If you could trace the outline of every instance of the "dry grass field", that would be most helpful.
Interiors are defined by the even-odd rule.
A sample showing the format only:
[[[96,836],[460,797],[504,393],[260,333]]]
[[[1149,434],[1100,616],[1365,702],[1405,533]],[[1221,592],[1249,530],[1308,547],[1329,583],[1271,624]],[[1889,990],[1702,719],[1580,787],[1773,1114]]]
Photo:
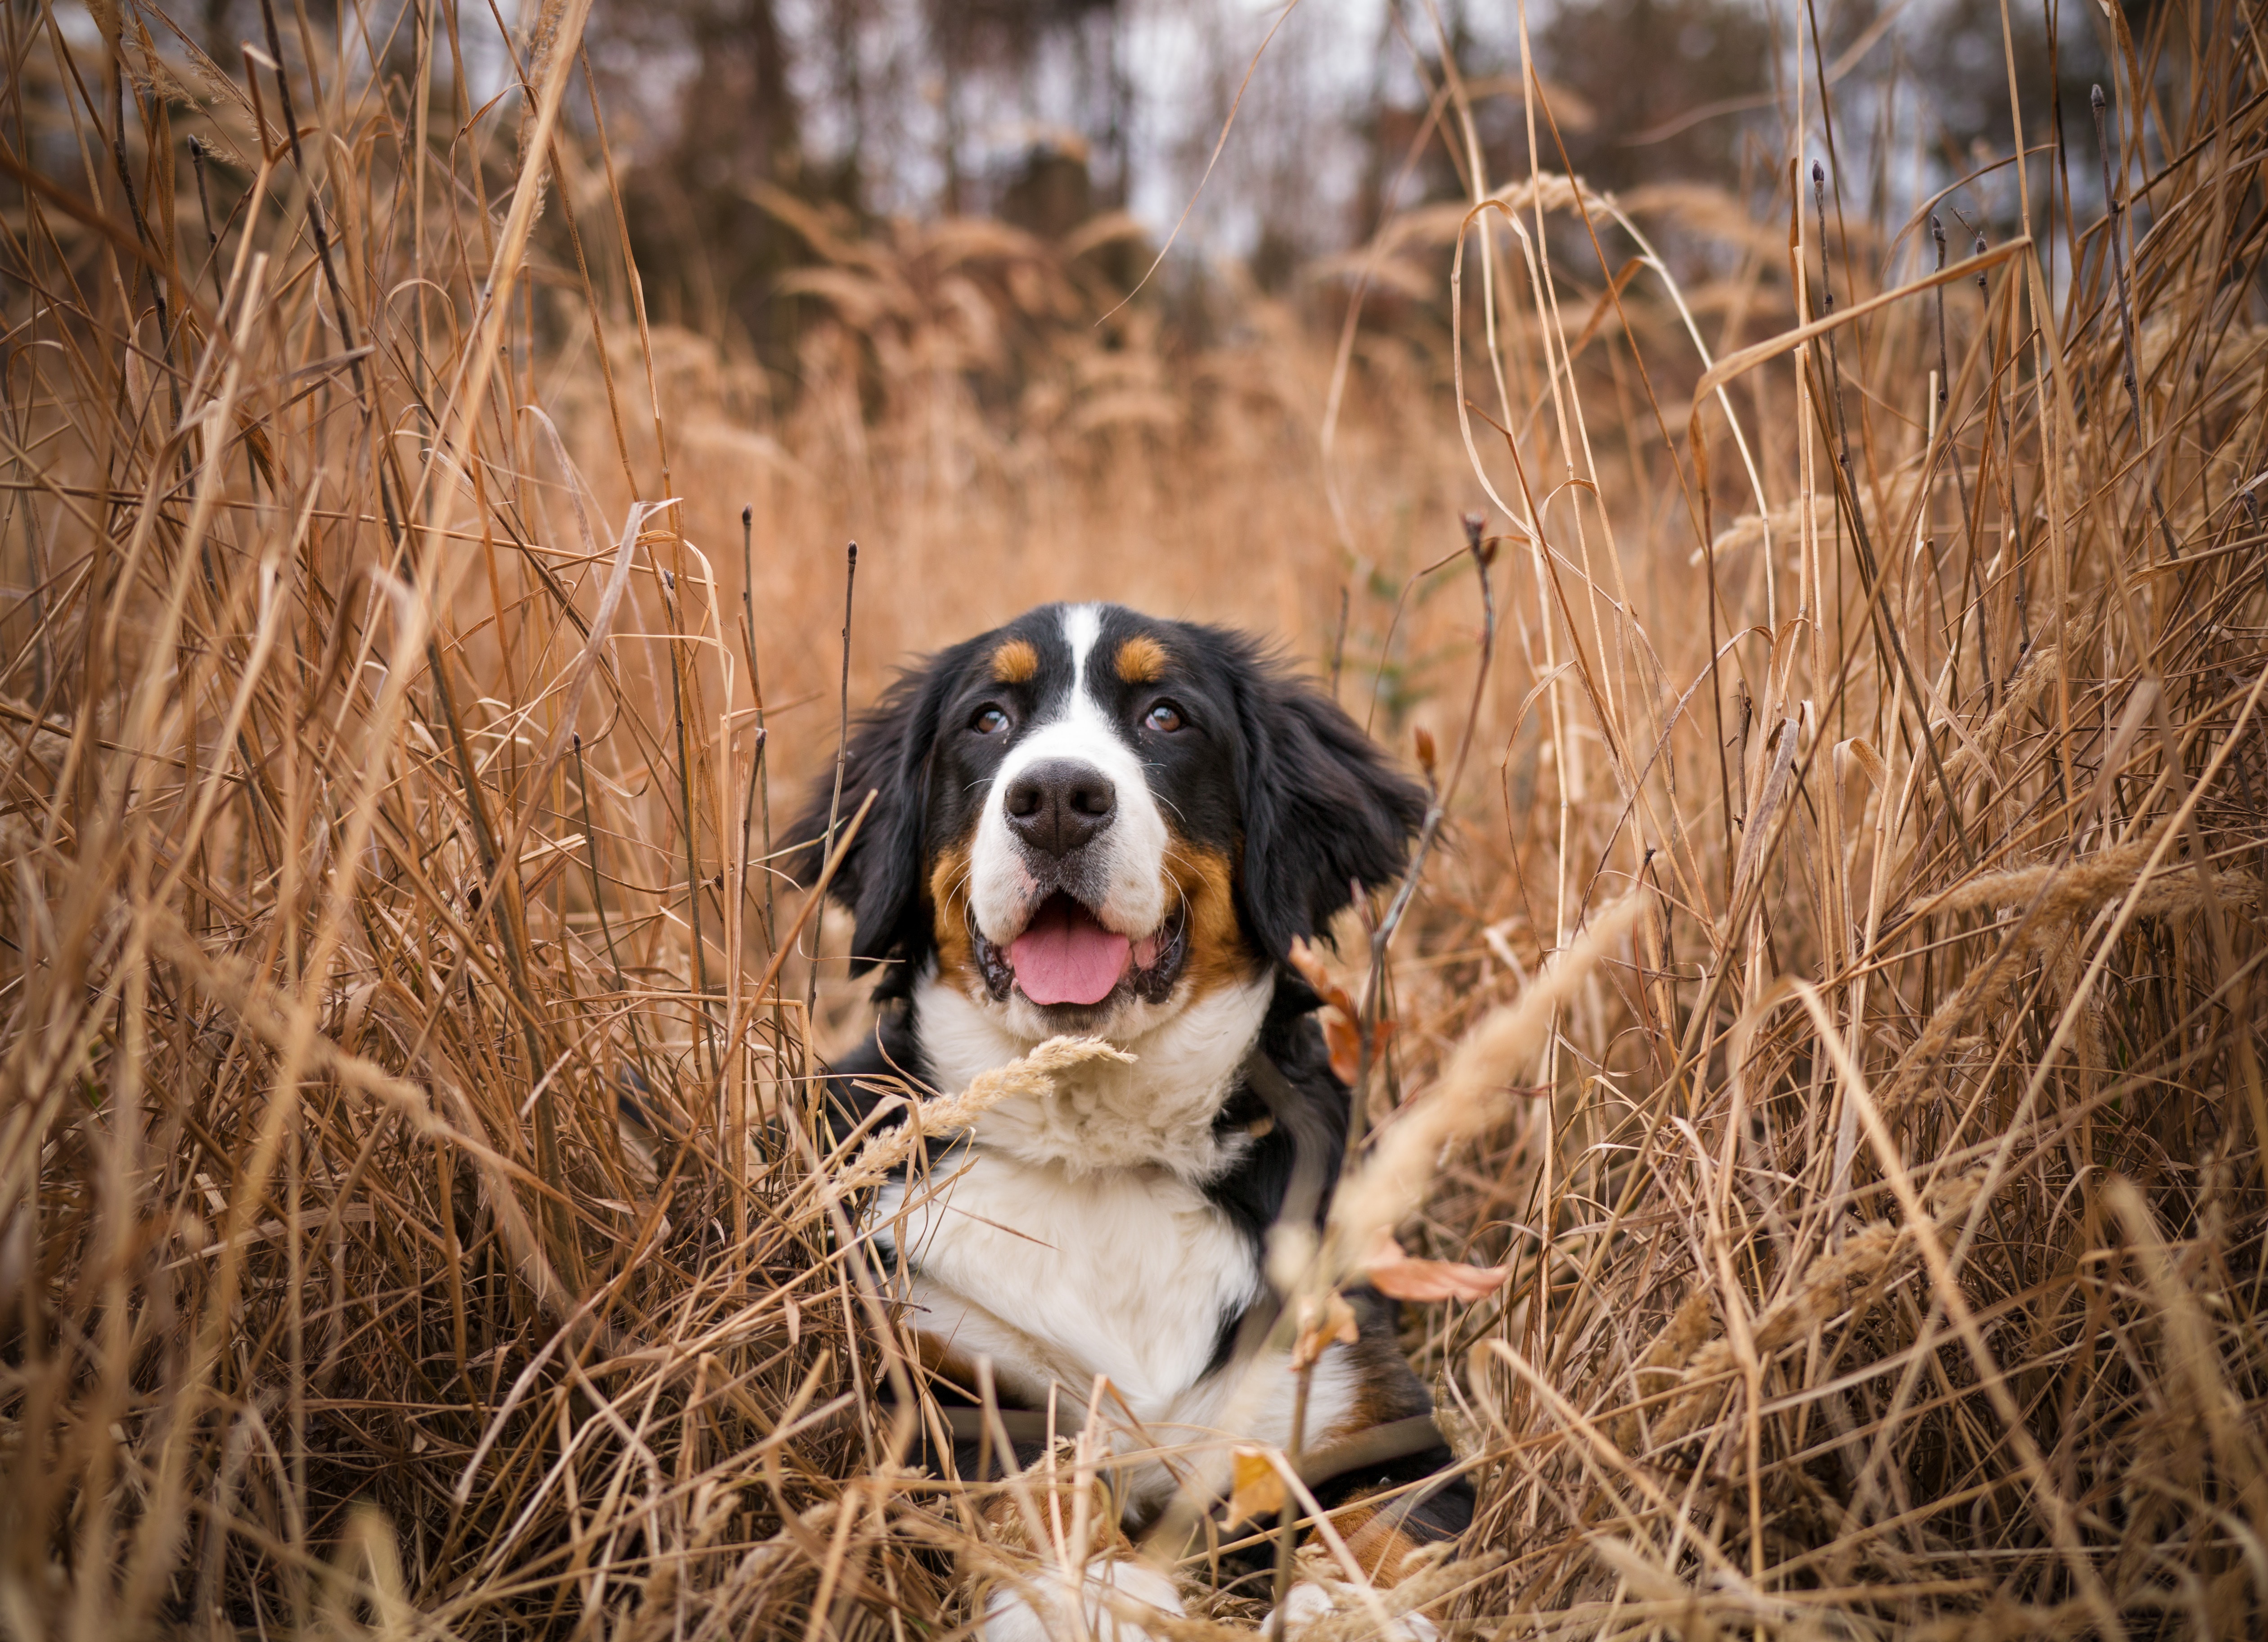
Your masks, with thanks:
[[[1390,941],[1372,940],[1386,895],[1324,961],[1380,1002],[1336,1237],[1382,1214],[1412,1252],[1503,1265],[1492,1297],[1409,1312],[1408,1343],[1478,1484],[1471,1539],[1414,1591],[1472,1636],[2257,1637],[2268,1628],[2268,55],[2242,11],[2165,8],[2089,110],[2015,114],[1963,201],[1990,198],[1981,251],[1790,166],[1775,206],[1693,187],[1609,198],[1569,180],[1546,99],[1529,113],[1534,163],[1509,179],[1474,174],[1464,84],[1436,103],[1476,204],[1389,219],[1342,268],[1328,304],[1229,290],[1202,344],[1163,323],[1154,292],[1118,309],[1109,218],[1049,244],[987,220],[865,230],[781,195],[754,197],[809,243],[793,291],[809,315],[792,391],[712,342],[645,314],[578,53],[588,1],[550,4],[512,44],[525,93],[475,104],[465,41],[496,24],[451,4],[270,14],[256,45],[217,63],[151,8],[10,6],[0,110],[0,1631],[10,1637],[940,1638],[967,1632],[971,1579],[1035,1565],[983,1531],[976,1491],[916,1472],[886,1401],[920,1371],[878,1299],[811,1116],[814,1059],[862,1028],[842,935],[768,865],[771,827],[832,764],[844,669],[845,542],[858,543],[846,668],[854,707],[892,666],[1048,598],[1108,598],[1274,634],[1415,767],[1448,817]],[[1189,1638],[1246,1633],[1266,1607],[1189,1567]],[[639,1088],[674,1131],[655,1173],[624,1153],[617,1098]],[[1093,1524],[1051,1517],[1052,1557],[1078,1566]],[[2019,173],[2014,132],[2061,140]]]

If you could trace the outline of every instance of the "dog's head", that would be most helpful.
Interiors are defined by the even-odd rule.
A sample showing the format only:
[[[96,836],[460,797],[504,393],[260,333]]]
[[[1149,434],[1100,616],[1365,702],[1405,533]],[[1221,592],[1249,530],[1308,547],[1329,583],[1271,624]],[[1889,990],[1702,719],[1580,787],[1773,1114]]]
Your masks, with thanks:
[[[1068,1030],[1125,1037],[1158,1023],[1217,986],[1248,980],[1285,955],[1294,937],[1320,937],[1359,885],[1380,886],[1401,872],[1425,799],[1333,702],[1237,634],[1101,605],[1049,605],[942,652],[902,677],[852,733],[840,814],[847,819],[872,789],[878,796],[830,886],[854,914],[856,966],[896,965],[883,990],[903,991],[927,964],[1018,1035],[1035,1040]],[[830,777],[794,831],[801,880],[818,875],[833,784]]]

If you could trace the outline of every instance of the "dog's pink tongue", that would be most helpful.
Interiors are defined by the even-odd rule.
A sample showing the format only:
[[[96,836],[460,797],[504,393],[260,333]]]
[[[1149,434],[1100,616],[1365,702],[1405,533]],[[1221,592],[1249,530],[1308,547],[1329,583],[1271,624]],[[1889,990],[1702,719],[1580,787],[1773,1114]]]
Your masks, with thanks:
[[[1009,946],[1008,953],[1019,986],[1031,1001],[1042,1005],[1063,1004],[1095,1005],[1108,996],[1124,971],[1130,946],[1127,938],[1107,930],[1083,909],[1055,899],[1043,908],[1029,927]]]

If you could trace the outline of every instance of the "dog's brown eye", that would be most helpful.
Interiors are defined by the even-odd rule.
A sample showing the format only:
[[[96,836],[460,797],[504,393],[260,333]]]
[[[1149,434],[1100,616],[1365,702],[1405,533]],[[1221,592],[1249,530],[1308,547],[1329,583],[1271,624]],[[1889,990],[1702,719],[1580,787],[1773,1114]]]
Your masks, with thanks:
[[[971,728],[982,734],[989,735],[1005,729],[1009,722],[1005,714],[997,707],[989,705],[978,711],[971,723]]]
[[[1161,702],[1153,706],[1148,713],[1146,721],[1149,726],[1162,733],[1171,733],[1183,727],[1184,720],[1179,710],[1170,703]]]

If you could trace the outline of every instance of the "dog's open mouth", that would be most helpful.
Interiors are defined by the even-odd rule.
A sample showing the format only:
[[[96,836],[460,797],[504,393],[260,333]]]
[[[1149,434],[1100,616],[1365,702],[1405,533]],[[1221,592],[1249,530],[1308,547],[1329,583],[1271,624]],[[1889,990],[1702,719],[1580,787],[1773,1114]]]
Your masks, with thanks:
[[[1083,903],[1059,890],[1042,902],[1022,931],[1002,948],[986,938],[971,914],[968,925],[976,961],[992,998],[1004,1002],[1014,988],[1031,1002],[1044,1006],[1094,1007],[1104,1004],[1123,988],[1148,1002],[1163,1002],[1178,978],[1187,954],[1187,909],[1178,905],[1165,927],[1138,940],[1107,929]]]

